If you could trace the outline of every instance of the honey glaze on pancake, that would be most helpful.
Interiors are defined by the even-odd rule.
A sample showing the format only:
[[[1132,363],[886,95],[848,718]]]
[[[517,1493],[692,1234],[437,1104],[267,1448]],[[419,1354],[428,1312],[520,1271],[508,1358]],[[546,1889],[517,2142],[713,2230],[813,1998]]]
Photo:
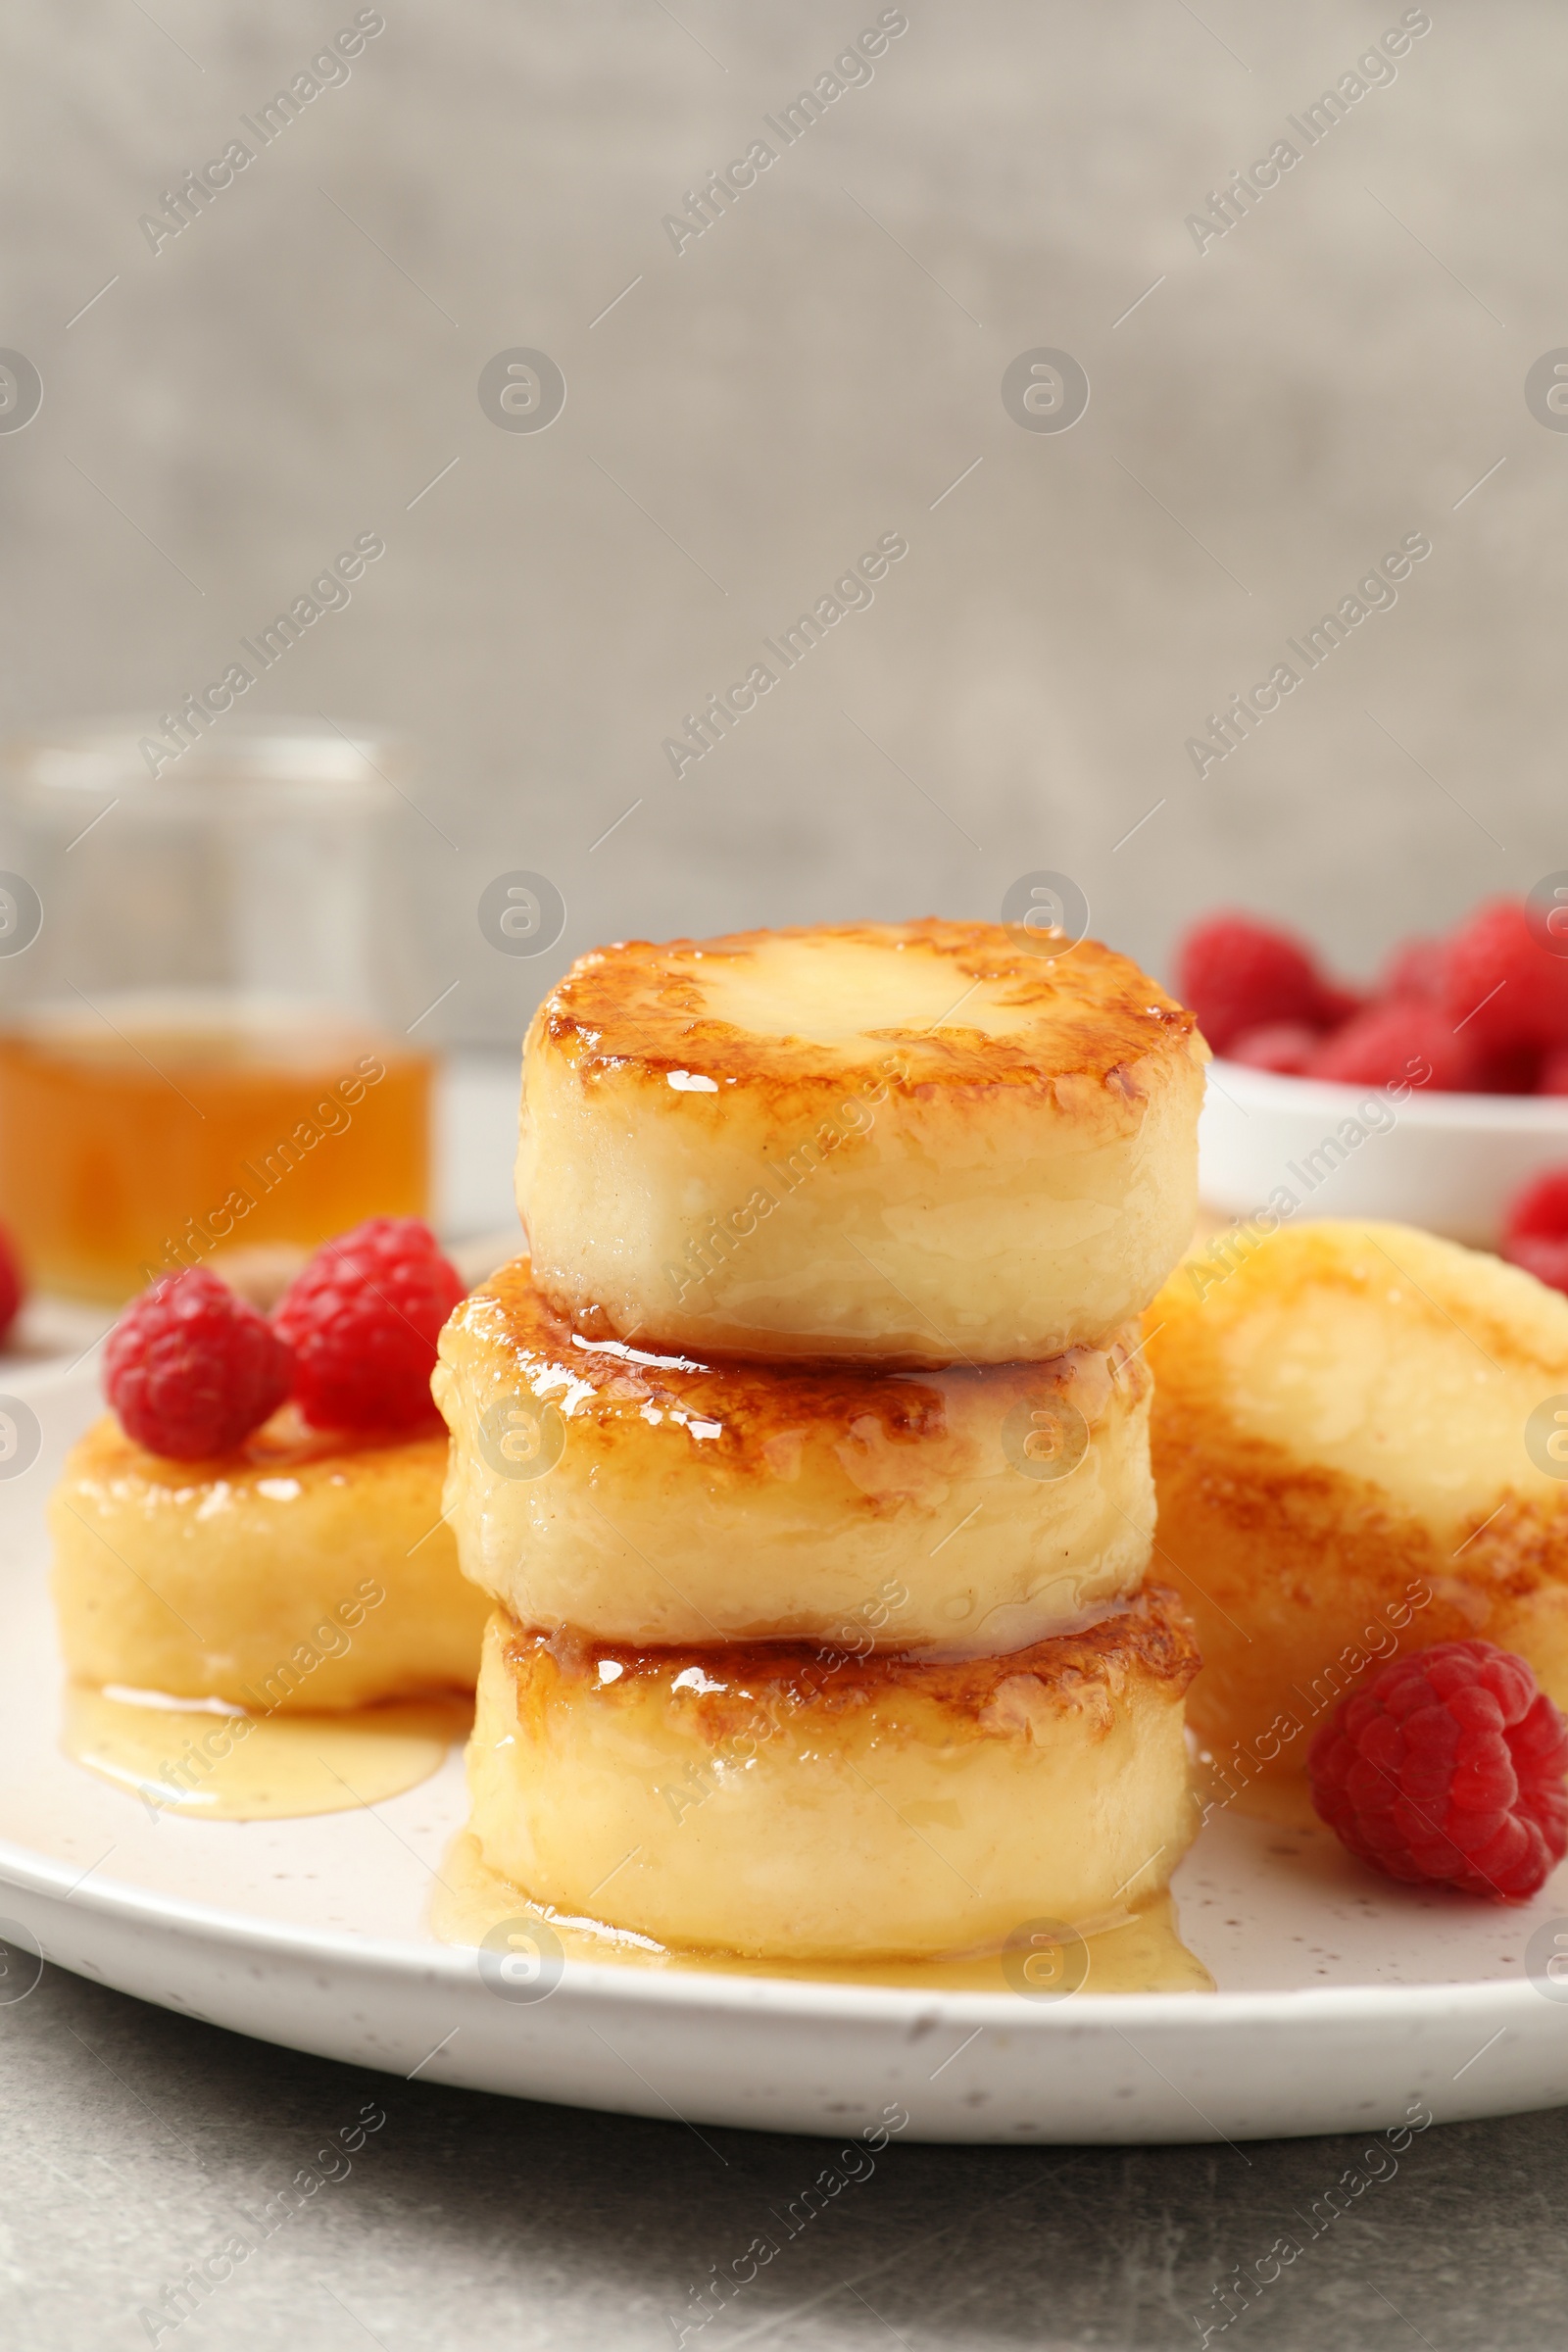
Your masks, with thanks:
[[[940,1710],[944,1740],[1021,1734],[1041,1699],[1059,1711],[1098,1713],[1108,1731],[1116,1702],[1132,1691],[1156,1688],[1179,1699],[1199,1671],[1200,1654],[1175,1592],[1148,1585],[1128,1600],[1109,1604],[1086,1626],[1006,1654],[943,1658],[879,1651],[857,1655],[802,1642],[756,1642],[639,1649],[559,1634],[510,1633],[502,1653],[516,1684],[521,1720],[537,1724],[554,1700],[589,1704],[657,1690],[714,1744],[797,1721],[815,1738],[839,1719],[851,1733],[872,1712],[886,1732],[897,1737],[902,1715]]]
[[[451,1747],[467,1737],[473,1713],[471,1696],[385,1704],[330,1714],[254,1715],[217,1700],[197,1707],[165,1694],[95,1689],[73,1683],[66,1686],[62,1744],[67,1757],[154,1808],[197,1819],[237,1822],[311,1816],[370,1806],[417,1786],[438,1771]]]
[[[438,1939],[449,1944],[474,1946],[509,1930],[523,1945],[536,1926],[559,1944],[565,1960],[666,1973],[721,1975],[916,1989],[1016,1993],[1027,1954],[960,1953],[934,1958],[830,1963],[750,1958],[720,1951],[673,1948],[589,1919],[569,1918],[538,1904],[485,1862],[475,1838],[464,1831],[449,1845],[432,1893],[429,1923]],[[1084,1941],[1033,1959],[1034,1970],[1066,1967],[1080,1993],[1204,1992],[1216,1989],[1210,1973],[1181,1941],[1174,1898],[1165,1889],[1078,1930]],[[1023,1982],[1038,1992],[1056,1989],[1036,1972]]]
[[[69,1472],[74,1486],[97,1480],[112,1491],[118,1482],[132,1480],[136,1487],[154,1487],[178,1496],[221,1484],[257,1486],[263,1480],[293,1478],[312,1484],[328,1477],[338,1483],[353,1483],[359,1458],[371,1456],[371,1469],[390,1451],[405,1453],[412,1460],[444,1464],[447,1445],[445,1432],[380,1436],[317,1429],[305,1421],[297,1406],[288,1402],[231,1452],[198,1461],[172,1459],[148,1450],[126,1435],[116,1414],[105,1414],[84,1434],[72,1454]]]
[[[994,925],[926,918],[902,925],[861,924],[742,933],[705,941],[620,942],[583,956],[538,1008],[531,1039],[548,1042],[587,1081],[612,1074],[644,1076],[665,1090],[670,1073],[695,1069],[716,1087],[708,1099],[721,1115],[724,1087],[738,1084],[791,1102],[863,1079],[885,1080],[896,1058],[901,1091],[1016,1088],[1053,1092],[1060,1081],[1084,1080],[1142,1104],[1145,1062],[1207,1058],[1194,1019],[1132,962],[1098,943]],[[860,1000],[851,984],[832,991],[839,1009],[823,1018],[804,1008],[803,988],[812,950],[850,969],[856,958],[908,957],[907,984],[896,1019],[862,1025],[841,1009]],[[747,1024],[753,987],[760,1004],[770,995],[802,1004],[799,1033]],[[681,1097],[688,1113],[702,1110],[702,1094]],[[965,1000],[982,1002],[964,1020]]]
[[[764,1477],[791,1475],[792,1457],[808,1436],[826,1431],[836,1436],[875,1423],[879,1442],[912,1445],[948,1434],[947,1396],[956,1390],[993,1398],[999,1426],[1014,1400],[1051,1392],[1069,1398],[1093,1431],[1117,1399],[1128,1412],[1142,1402],[1152,1386],[1134,1325],[1112,1333],[1102,1347],[1078,1346],[1037,1362],[948,1366],[934,1373],[796,1357],[771,1362],[715,1354],[698,1358],[605,1336],[608,1328],[595,1316],[573,1319],[554,1307],[533,1285],[530,1260],[521,1256],[501,1269],[457,1307],[451,1325],[481,1352],[502,1358],[537,1398],[554,1404],[568,1423],[577,1413],[593,1419],[597,1441],[609,1439],[618,1418],[634,1424],[634,1437],[664,1416],[685,1426],[699,1444],[716,1445],[726,1468]]]

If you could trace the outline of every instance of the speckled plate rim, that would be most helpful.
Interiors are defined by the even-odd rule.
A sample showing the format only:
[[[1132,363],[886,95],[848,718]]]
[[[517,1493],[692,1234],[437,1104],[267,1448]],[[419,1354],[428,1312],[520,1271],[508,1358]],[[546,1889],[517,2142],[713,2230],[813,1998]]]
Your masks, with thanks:
[[[619,2005],[630,1989],[658,2004],[816,2016],[848,2014],[906,2020],[935,2010],[989,2020],[1004,2010],[1014,2025],[1051,2033],[1084,2022],[1156,2020],[1207,2034],[1237,2024],[1292,2024],[1307,2019],[1447,2017],[1474,2009],[1490,2014],[1512,2006],[1530,2017],[1544,1997],[1530,1977],[1410,1985],[1359,1985],[1250,1991],[1115,1993],[1039,2000],[1010,1992],[826,1983],[694,1969],[666,1974],[567,1959],[560,1982],[585,1995]],[[323,1960],[368,1971],[468,1984],[477,1974],[473,1947],[413,1942],[263,1920],[106,1879],[85,1890],[67,1869],[0,1838],[0,1885],[84,1910],[169,1929],[183,1928],[239,1948]],[[1568,2046],[1567,2014],[1561,2026]]]
[[[808,1984],[789,1980],[646,1973],[568,1962],[548,1996],[514,2005],[484,1984],[473,1952],[256,1920],[106,1881],[91,1887],[10,1842],[0,1846],[0,1900],[52,1961],[176,2013],[348,2065],[493,2093],[699,2125],[862,2138],[1072,2145],[1227,2141],[1346,2132],[1400,2133],[1450,2121],[1568,2103],[1568,2021],[1530,1981],[1200,1994],[1076,1995],[1048,2003],[1006,1993]]]

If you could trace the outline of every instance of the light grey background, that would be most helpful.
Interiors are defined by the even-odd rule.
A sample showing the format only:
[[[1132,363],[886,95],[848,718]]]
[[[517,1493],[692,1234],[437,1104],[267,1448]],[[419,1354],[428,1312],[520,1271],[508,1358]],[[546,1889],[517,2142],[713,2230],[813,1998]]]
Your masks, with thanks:
[[[23,0],[10,14],[3,176],[10,280],[0,333],[43,373],[41,414],[0,444],[6,720],[171,701],[207,681],[361,529],[382,531],[388,554],[250,695],[247,707],[396,720],[423,742],[429,814],[410,854],[432,990],[462,980],[430,1026],[453,1038],[511,1039],[548,978],[596,939],[859,914],[995,913],[1010,879],[1044,865],[1080,879],[1098,931],[1161,966],[1179,923],[1221,898],[1279,909],[1363,971],[1393,936],[1565,863],[1558,783],[1568,442],[1526,411],[1526,368],[1568,337],[1562,16],[1545,0],[1431,9],[1433,28],[1235,230],[1200,253],[1184,220],[1403,15],[1402,6],[1260,0],[907,0],[908,32],[705,235],[676,254],[661,221],[880,14],[847,0],[583,0],[575,7],[385,0],[386,31],[189,228],[152,254],[137,219],[298,72],[354,9],[197,0]],[[660,743],[887,529],[906,534],[910,555],[708,759],[675,780]],[[1183,744],[1410,530],[1434,555],[1244,747],[1200,782]],[[482,883],[512,866],[552,874],[570,910],[560,946],[535,962],[497,956],[473,920]],[[1003,410],[1004,368],[1038,344],[1070,350],[1092,379],[1090,410],[1070,433],[1026,433]],[[541,434],[498,430],[475,393],[484,363],[515,345],[544,348],[565,372],[565,412]]]

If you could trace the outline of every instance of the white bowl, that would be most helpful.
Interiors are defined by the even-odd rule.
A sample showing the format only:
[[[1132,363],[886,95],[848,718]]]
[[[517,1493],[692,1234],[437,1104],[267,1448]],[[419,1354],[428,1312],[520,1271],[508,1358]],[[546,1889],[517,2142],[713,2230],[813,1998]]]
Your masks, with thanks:
[[[1295,1207],[1275,1200],[1272,1205],[1290,1215],[1369,1218],[1413,1224],[1473,1246],[1495,1247],[1508,1206],[1525,1183],[1551,1166],[1568,1166],[1568,1099],[1413,1091],[1396,1100],[1396,1091],[1283,1076],[1216,1058],[1210,1069],[1200,1128],[1200,1192],[1206,1208],[1241,1217],[1269,1204],[1277,1191],[1293,1196]]]

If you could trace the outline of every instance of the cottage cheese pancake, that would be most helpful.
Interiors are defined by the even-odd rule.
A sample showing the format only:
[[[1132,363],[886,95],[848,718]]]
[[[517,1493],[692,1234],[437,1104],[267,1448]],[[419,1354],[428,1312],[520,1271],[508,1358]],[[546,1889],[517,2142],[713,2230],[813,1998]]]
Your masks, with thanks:
[[[473,1684],[487,1603],[460,1573],[452,1535],[440,1518],[446,1446],[439,1435],[375,1446],[311,1430],[286,1406],[233,1453],[210,1462],[179,1462],[149,1452],[125,1436],[114,1415],[99,1420],[73,1449],[50,1504],[54,1593],[66,1665],[80,1681],[188,1698],[217,1698],[263,1713],[344,1709]]]
[[[1495,1257],[1397,1225],[1319,1222],[1217,1244],[1180,1268],[1149,1310],[1147,1354],[1156,1383],[1152,1427],[1158,1508],[1156,1569],[1177,1583],[1198,1626],[1204,1663],[1191,1696],[1190,1716],[1224,1773],[1241,1786],[1300,1781],[1309,1736],[1342,1695],[1395,1652],[1476,1636],[1524,1656],[1556,1703],[1568,1706],[1568,1300]]]
[[[525,1258],[505,1268],[460,1305],[444,1332],[433,1390],[454,1433],[446,1500],[464,1570],[530,1630],[564,1629],[634,1644],[804,1638],[858,1648],[1013,1649],[1064,1628],[1136,1587],[1147,1563],[1153,1510],[1146,1443],[1150,1386],[1135,1328],[1045,1362],[917,1371],[671,1354],[578,1333],[534,1289]]]
[[[648,1346],[748,1354],[882,1360],[912,1365],[1035,1359],[1102,1341],[1150,1298],[1186,1246],[1196,1207],[1195,1135],[1206,1054],[1192,1019],[1129,961],[1089,940],[932,919],[609,947],[583,957],[539,1008],[527,1037],[516,1190],[540,1288],[583,1326]]]
[[[644,1651],[526,1634],[499,1611],[488,1630],[469,1766],[473,1833],[488,1866],[556,1913],[598,1920],[677,1946],[828,1961],[992,1950],[1030,1923],[1100,1924],[1162,1887],[1197,1828],[1183,1735],[1182,1695],[1197,1664],[1190,1634],[1172,1595],[1148,1590],[1092,1628],[1004,1656],[956,1664],[825,1656],[809,1645],[715,1645]]]

